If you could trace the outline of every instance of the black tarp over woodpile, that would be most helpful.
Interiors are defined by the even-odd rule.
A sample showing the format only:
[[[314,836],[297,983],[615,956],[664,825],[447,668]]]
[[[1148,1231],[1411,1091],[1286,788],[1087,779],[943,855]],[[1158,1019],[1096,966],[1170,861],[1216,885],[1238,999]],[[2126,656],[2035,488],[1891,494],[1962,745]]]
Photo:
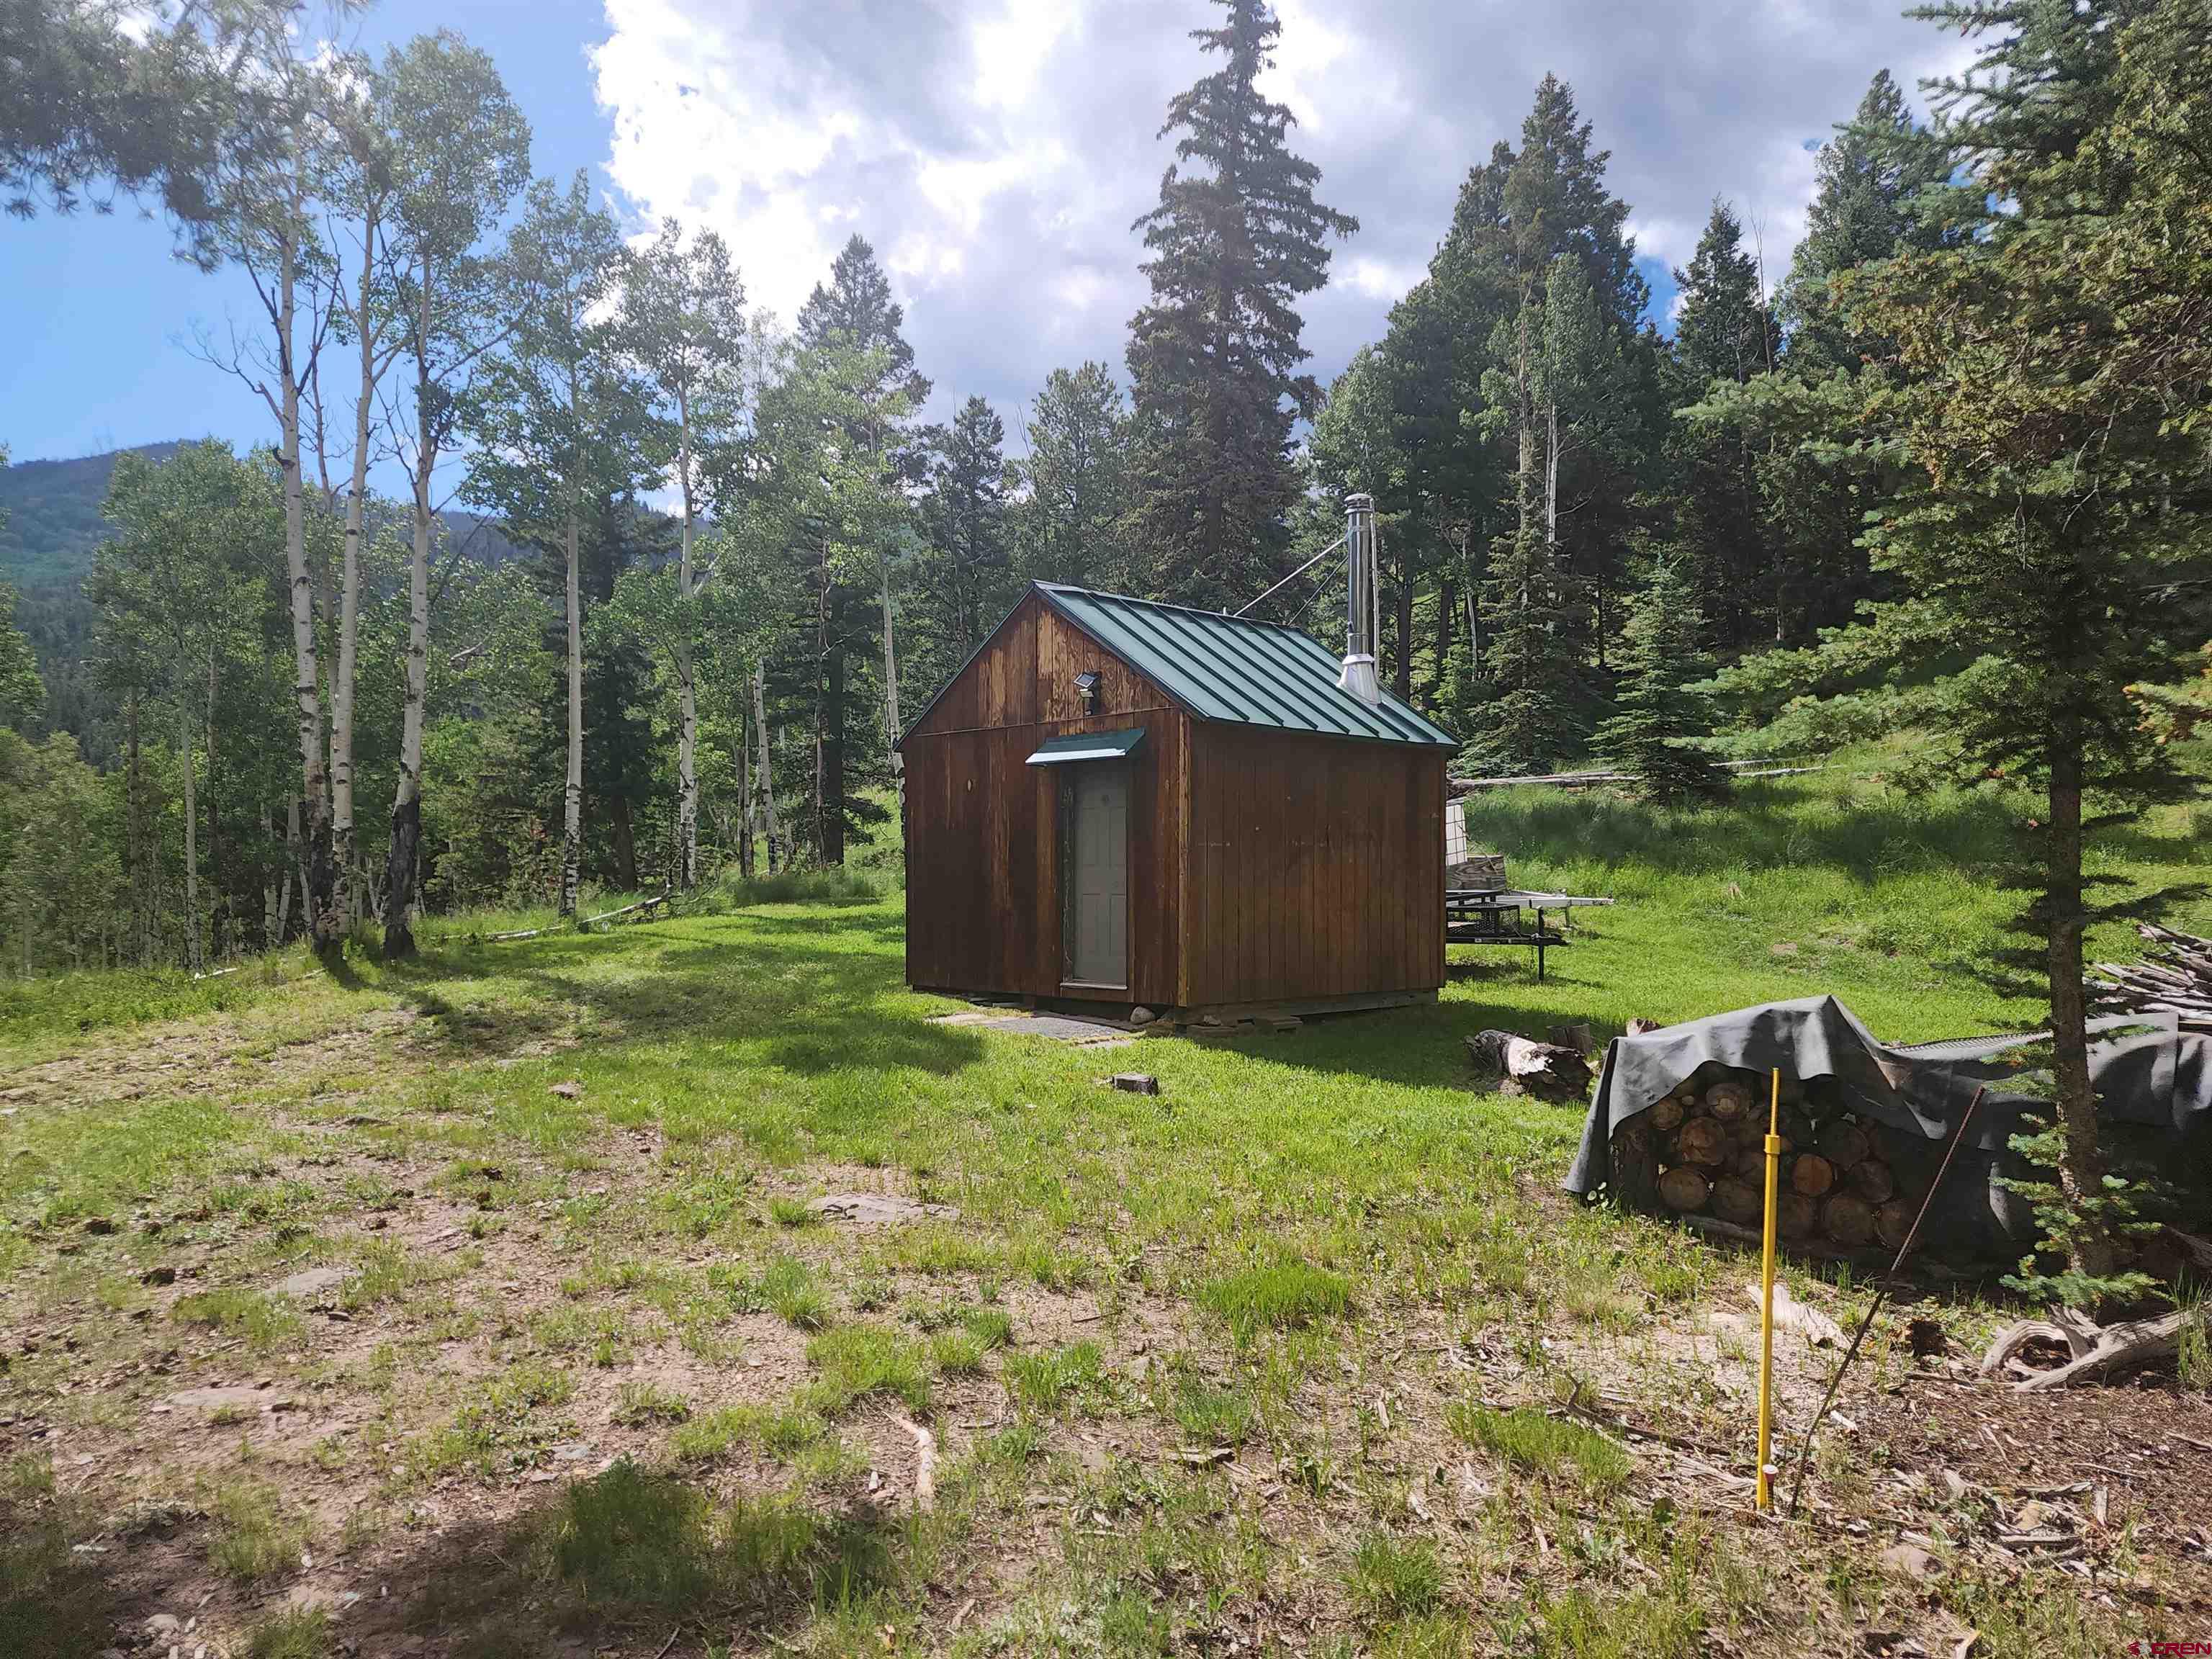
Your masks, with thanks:
[[[1936,1255],[1990,1259],[2013,1258],[2034,1242],[2033,1220],[2025,1202],[1997,1182],[1999,1174],[2027,1179],[2033,1171],[2008,1144],[2039,1106],[2039,1079],[2030,1068],[2036,1035],[1985,1036],[1906,1046],[1884,1044],[1832,995],[1765,1004],[1612,1042],[1565,1190],[1594,1198],[1608,1188],[1614,1133],[1707,1066],[1832,1080],[1844,1109],[1924,1143],[1936,1156],[1978,1089],[1987,1091],[1929,1223],[1924,1243]],[[2092,1072],[2116,1170],[2148,1172],[2182,1194],[2212,1194],[2212,1037],[2136,1017],[2093,1021]]]

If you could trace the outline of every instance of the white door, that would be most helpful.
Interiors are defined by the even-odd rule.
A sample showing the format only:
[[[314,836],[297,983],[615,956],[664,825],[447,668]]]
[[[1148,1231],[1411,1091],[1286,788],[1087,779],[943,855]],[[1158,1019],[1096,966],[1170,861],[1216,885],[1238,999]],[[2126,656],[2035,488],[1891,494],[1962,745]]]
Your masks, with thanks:
[[[1080,766],[1074,789],[1073,979],[1088,985],[1125,987],[1127,982],[1127,779],[1126,767],[1107,764]]]

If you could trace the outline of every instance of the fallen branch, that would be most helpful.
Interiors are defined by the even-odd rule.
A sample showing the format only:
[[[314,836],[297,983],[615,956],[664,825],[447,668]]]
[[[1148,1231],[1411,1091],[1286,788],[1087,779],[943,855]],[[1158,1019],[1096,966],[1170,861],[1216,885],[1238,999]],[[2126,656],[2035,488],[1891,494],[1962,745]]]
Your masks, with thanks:
[[[556,933],[585,929],[597,924],[670,902],[673,895],[662,894],[611,910],[552,927],[510,931],[488,935],[471,935],[473,942],[511,942],[537,938]]]
[[[2144,922],[2138,927],[2138,934],[2151,948],[2140,961],[2130,963],[2099,963],[2094,965],[2098,976],[2087,982],[2099,992],[2098,1006],[2127,1012],[2171,1015],[2192,1024],[2212,1024],[2212,940]]]
[[[900,1418],[898,1421],[915,1440],[917,1452],[917,1467],[915,1480],[915,1501],[917,1510],[926,1513],[933,1510],[935,1492],[934,1473],[937,1458],[937,1443],[934,1435],[928,1428],[908,1419]]]
[[[2043,1391],[2136,1368],[2175,1356],[2188,1313],[2181,1309],[2155,1318],[2125,1322],[2101,1327],[2080,1314],[2061,1310],[2055,1320],[2022,1320],[1999,1334],[1981,1363],[1980,1372],[1985,1377],[1998,1376],[2014,1366],[2026,1349],[2039,1342],[2063,1346],[2070,1354],[2067,1363],[2050,1370],[2034,1370],[2012,1384],[2016,1391]]]

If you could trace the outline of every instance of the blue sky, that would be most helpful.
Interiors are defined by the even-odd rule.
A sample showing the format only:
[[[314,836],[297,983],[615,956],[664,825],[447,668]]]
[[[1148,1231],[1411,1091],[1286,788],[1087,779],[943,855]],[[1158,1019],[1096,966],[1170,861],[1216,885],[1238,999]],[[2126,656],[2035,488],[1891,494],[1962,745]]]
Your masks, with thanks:
[[[532,126],[535,169],[559,176],[586,166],[633,232],[670,213],[727,235],[753,297],[787,320],[848,233],[868,234],[890,266],[939,415],[972,392],[989,397],[1017,433],[1024,401],[1053,367],[1100,357],[1119,368],[1126,321],[1143,295],[1131,219],[1152,204],[1168,149],[1155,135],[1167,99],[1200,70],[1187,30],[1209,19],[1202,0],[534,0],[532,4],[387,0],[356,27],[370,49],[430,27],[453,27],[491,53]],[[1277,0],[1285,29],[1269,89],[1299,116],[1292,143],[1322,167],[1322,198],[1362,219],[1362,231],[1337,252],[1330,286],[1305,306],[1314,370],[1325,380],[1382,328],[1390,303],[1421,273],[1467,167],[1516,130],[1536,79],[1554,69],[1573,85],[1625,199],[1661,316],[1714,196],[1726,195],[1764,232],[1770,276],[1784,270],[1812,188],[1814,149],[1885,65],[1905,82],[1960,61],[1958,40],[1898,15],[1895,0],[1560,0],[1534,9],[1490,0]],[[123,204],[111,216],[0,222],[0,304],[21,351],[0,368],[0,440],[20,462],[207,433],[244,444],[266,440],[270,423],[254,394],[191,354],[194,330],[253,321],[254,296],[235,272],[206,276],[173,259],[167,230]]]

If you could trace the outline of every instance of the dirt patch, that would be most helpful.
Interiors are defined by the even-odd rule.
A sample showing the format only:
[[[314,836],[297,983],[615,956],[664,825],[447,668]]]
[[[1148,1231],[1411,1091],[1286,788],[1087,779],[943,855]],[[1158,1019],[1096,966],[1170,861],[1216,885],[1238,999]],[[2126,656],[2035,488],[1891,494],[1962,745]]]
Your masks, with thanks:
[[[2118,1545],[2127,1528],[2136,1547],[2196,1567],[2199,1595],[2212,1595],[2212,1519],[2205,1512],[2205,1496],[2212,1491],[2212,1398],[2180,1393],[2168,1381],[2021,1394],[1996,1382],[1965,1382],[1942,1372],[1921,1372],[1873,1402],[1865,1429],[1886,1445],[1893,1466],[1922,1477],[1932,1495],[1954,1495],[1961,1480],[1968,1490],[1956,1501],[1977,1511],[1994,1536],[2032,1537],[2056,1534],[2050,1542],[2013,1545],[2021,1554],[2063,1555],[2072,1544],[2094,1556]]]

